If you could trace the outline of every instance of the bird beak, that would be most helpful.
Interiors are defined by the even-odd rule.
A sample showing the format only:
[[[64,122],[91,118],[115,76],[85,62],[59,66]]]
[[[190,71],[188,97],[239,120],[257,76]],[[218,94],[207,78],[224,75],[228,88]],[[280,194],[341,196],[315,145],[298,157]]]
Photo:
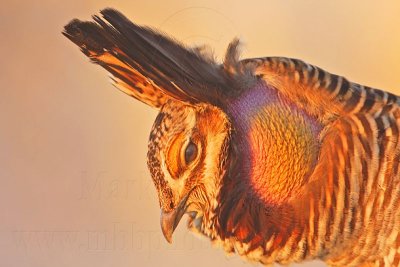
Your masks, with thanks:
[[[167,212],[162,209],[161,212],[160,222],[162,231],[164,236],[167,241],[167,242],[172,243],[172,237],[173,233],[186,211],[186,203],[188,199],[189,195],[188,193],[180,202],[178,206],[174,209],[171,211]]]

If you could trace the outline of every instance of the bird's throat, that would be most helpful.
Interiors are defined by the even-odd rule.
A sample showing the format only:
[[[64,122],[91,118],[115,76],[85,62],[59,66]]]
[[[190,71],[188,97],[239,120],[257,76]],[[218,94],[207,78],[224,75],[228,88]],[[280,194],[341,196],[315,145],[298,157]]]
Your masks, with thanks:
[[[250,129],[247,136],[250,155],[248,164],[251,166],[250,171],[250,179],[252,187],[262,200],[269,202],[280,202],[287,199],[297,192],[305,182],[314,168],[318,151],[318,147],[313,130],[302,115],[278,104],[271,104],[260,111],[255,116],[250,123]]]
[[[242,98],[241,103],[237,103],[242,112],[236,119],[237,141],[243,161],[243,171],[249,178],[249,184],[260,199],[269,204],[279,204],[294,196],[305,183],[313,170],[318,156],[319,143],[318,138],[320,127],[317,121],[288,101],[270,89],[261,87],[254,90]]]

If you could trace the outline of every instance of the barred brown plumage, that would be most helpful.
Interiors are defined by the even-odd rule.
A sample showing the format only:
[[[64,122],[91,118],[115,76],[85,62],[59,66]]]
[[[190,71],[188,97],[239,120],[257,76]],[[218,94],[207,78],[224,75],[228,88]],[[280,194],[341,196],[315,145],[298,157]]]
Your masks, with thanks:
[[[224,63],[220,65],[195,50],[187,48],[156,32],[132,23],[115,10],[102,10],[103,18],[94,16],[95,23],[75,20],[66,26],[64,34],[81,48],[86,55],[109,71],[120,89],[150,106],[161,109],[152,129],[149,142],[148,165],[158,192],[161,210],[161,228],[169,243],[175,228],[184,214],[189,213],[189,230],[203,234],[229,252],[236,252],[249,260],[269,264],[275,262],[285,264],[318,258],[333,266],[400,266],[400,217],[399,156],[400,98],[390,93],[351,82],[343,77],[332,74],[300,60],[278,57],[238,60],[237,39],[230,44]]]
[[[305,232],[301,239],[296,239],[297,244],[305,244],[307,253],[299,255],[295,249],[290,251],[296,261],[317,255],[333,266],[356,266],[367,261],[372,261],[378,266],[397,266],[400,256],[397,250],[400,244],[398,235],[400,214],[396,208],[399,204],[399,176],[398,169],[400,148],[398,142],[400,113],[399,106],[399,98],[390,93],[349,82],[345,78],[330,74],[320,69],[297,60],[278,58],[267,58],[243,63],[252,64],[256,74],[267,76],[270,83],[271,71],[282,75],[278,89],[285,88],[284,82],[293,82],[298,83],[295,87],[291,86],[289,92],[281,91],[305,108],[314,107],[309,103],[313,98],[302,99],[297,93],[306,95],[314,90],[327,90],[329,99],[337,99],[340,106],[339,112],[329,112],[328,114],[339,118],[326,117],[326,110],[313,110],[315,114],[329,121],[334,119],[324,137],[320,156],[325,155],[326,159],[321,157],[314,173],[310,178],[304,198],[310,202],[296,204],[302,206],[301,211],[309,210],[303,230]],[[308,86],[299,91],[302,85]],[[289,252],[288,258],[292,257]],[[321,179],[321,175],[326,179]]]

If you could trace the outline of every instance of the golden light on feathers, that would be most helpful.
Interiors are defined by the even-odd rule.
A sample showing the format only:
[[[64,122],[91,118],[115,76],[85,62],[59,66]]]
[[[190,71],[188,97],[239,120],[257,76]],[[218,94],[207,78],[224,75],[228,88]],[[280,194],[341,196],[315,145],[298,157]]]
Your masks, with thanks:
[[[158,193],[161,211],[161,227],[166,240],[171,242],[173,232],[184,214],[189,213],[189,229],[202,234],[223,247],[228,253],[235,252],[251,260],[266,264],[276,262],[285,264],[319,258],[333,266],[360,266],[368,263],[376,266],[399,265],[400,228],[400,187],[399,156],[400,98],[390,93],[355,83],[300,60],[278,57],[239,60],[237,39],[230,44],[222,64],[151,29],[134,24],[117,11],[108,8],[101,12],[102,17],[94,16],[94,22],[73,21],[65,27],[64,35],[80,47],[83,53],[110,72],[123,91],[160,111],[152,128],[149,141],[148,166]]]

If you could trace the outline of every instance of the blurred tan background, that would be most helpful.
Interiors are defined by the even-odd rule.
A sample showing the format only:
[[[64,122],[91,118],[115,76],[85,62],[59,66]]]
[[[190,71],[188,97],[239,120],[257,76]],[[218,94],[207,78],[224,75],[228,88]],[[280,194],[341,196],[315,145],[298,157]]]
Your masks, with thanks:
[[[72,18],[88,19],[104,7],[115,7],[137,23],[156,27],[189,44],[211,44],[220,58],[229,41],[237,35],[245,43],[243,57],[275,56],[279,55],[300,58],[335,73],[341,74],[354,81],[400,94],[400,2],[396,0],[388,1],[233,1],[229,3],[193,0],[189,1],[98,1],[54,1],[46,0],[36,5],[31,1],[10,1],[2,3],[0,10],[0,211],[0,265],[9,267],[20,266],[46,267],[59,266],[121,266],[251,266],[236,256],[227,258],[222,251],[211,248],[209,242],[193,236],[185,230],[185,223],[181,223],[174,237],[174,245],[167,245],[160,232],[158,202],[146,165],[147,137],[157,112],[112,88],[104,70],[89,63],[73,44],[61,35],[62,28]],[[315,261],[306,266],[324,266]]]

